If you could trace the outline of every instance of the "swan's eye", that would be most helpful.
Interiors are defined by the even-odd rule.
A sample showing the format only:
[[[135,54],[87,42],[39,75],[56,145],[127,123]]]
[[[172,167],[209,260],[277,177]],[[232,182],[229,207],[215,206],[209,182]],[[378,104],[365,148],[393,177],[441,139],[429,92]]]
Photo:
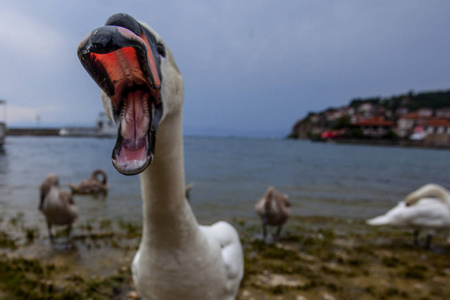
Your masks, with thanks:
[[[163,57],[165,57],[166,53],[165,48],[162,44],[157,44],[157,52]]]

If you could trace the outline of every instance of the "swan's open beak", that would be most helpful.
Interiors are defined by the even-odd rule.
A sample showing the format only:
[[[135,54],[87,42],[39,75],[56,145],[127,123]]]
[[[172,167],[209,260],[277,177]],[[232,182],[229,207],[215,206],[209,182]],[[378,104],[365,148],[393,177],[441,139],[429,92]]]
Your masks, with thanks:
[[[155,148],[156,131],[162,115],[162,104],[160,95],[161,81],[160,62],[156,50],[156,43],[154,37],[148,35],[138,22],[128,15],[120,14],[114,21],[112,25],[108,23],[114,16],[108,20],[107,25],[93,30],[80,44],[77,52],[82,65],[90,75],[110,99],[116,124],[118,124],[118,138],[112,154],[113,165],[121,174],[132,175],[142,172],[151,163]]]

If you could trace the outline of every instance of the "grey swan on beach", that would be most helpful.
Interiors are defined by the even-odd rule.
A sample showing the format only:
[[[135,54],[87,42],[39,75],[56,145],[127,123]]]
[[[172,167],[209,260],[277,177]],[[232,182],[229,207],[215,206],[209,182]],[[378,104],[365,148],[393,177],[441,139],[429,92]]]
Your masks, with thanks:
[[[71,194],[69,191],[61,189],[59,185],[59,179],[57,175],[51,172],[46,178],[40,187],[40,196],[39,209],[46,219],[50,240],[54,239],[52,232],[52,225],[56,225],[67,226],[67,236],[70,237],[72,226],[78,216],[78,211]]]
[[[263,233],[263,240],[266,240],[267,232],[267,226],[277,226],[277,230],[274,238],[276,242],[279,238],[281,233],[282,228],[291,215],[291,205],[289,201],[289,197],[277,190],[271,185],[267,190],[265,194],[255,203],[254,207],[256,211],[260,217],[262,221]]]
[[[367,223],[374,226],[391,226],[409,228],[413,230],[414,234],[414,244],[418,245],[418,236],[421,230],[427,232],[425,247],[429,249],[431,245],[432,236],[439,230],[450,229],[450,192],[441,186],[434,184],[428,184],[411,193],[403,200],[385,214],[368,220]]]
[[[105,26],[93,30],[78,46],[78,56],[85,69],[100,87],[105,112],[118,126],[118,138],[112,154],[113,165],[121,173],[127,175],[140,174],[141,193],[143,204],[143,231],[140,245],[132,264],[132,275],[139,296],[143,299],[185,299],[196,300],[235,299],[243,274],[243,251],[237,231],[229,223],[221,221],[209,226],[199,225],[186,198],[182,125],[183,91],[183,80],[174,60],[172,53],[157,33],[147,25],[126,14],[115,14],[108,19]]]
[[[90,177],[81,182],[79,185],[68,184],[73,194],[90,194],[107,193],[109,187],[107,183],[107,177],[106,172],[100,169],[95,169]]]

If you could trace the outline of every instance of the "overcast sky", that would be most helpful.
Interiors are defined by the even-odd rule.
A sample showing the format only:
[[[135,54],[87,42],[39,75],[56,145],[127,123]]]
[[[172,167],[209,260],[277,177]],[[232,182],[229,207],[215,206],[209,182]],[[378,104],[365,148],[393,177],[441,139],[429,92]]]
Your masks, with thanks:
[[[125,12],[147,23],[159,33],[173,53],[185,81],[184,129],[187,134],[199,134],[277,136],[287,135],[295,122],[311,111],[318,111],[331,106],[343,106],[356,97],[386,96],[408,92],[450,88],[450,1],[418,1],[414,0],[394,1],[312,1],[293,0],[285,1],[139,1],[135,0],[121,1],[42,0],[38,1],[2,0],[0,4],[0,99],[8,100],[7,121],[9,126],[35,126],[37,115],[40,119],[40,126],[92,125],[102,108],[98,88],[79,63],[76,52],[79,43],[92,29],[102,26],[109,16],[118,12]]]

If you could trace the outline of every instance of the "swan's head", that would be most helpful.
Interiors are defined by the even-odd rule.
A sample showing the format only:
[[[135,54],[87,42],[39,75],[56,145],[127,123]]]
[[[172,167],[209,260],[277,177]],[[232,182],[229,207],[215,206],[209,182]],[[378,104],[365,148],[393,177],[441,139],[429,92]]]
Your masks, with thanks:
[[[450,205],[450,192],[443,187],[439,185],[435,184],[426,184],[417,190],[411,193],[403,200],[407,206],[413,205],[423,198],[435,198],[441,201]]]
[[[147,25],[138,21],[126,14],[121,14],[112,15],[106,22],[105,26],[95,29],[83,39],[78,48],[78,56],[83,66],[101,89],[103,103],[106,114],[118,125],[118,136],[112,155],[113,164],[118,171],[126,175],[135,175],[146,169],[151,162],[155,151],[156,137],[159,124],[175,112],[181,110],[183,95],[183,83],[182,78],[171,53],[157,33]]]
[[[54,173],[50,173],[46,178],[43,183],[42,186],[47,186],[49,187],[54,186],[58,187],[59,185],[59,177]]]

